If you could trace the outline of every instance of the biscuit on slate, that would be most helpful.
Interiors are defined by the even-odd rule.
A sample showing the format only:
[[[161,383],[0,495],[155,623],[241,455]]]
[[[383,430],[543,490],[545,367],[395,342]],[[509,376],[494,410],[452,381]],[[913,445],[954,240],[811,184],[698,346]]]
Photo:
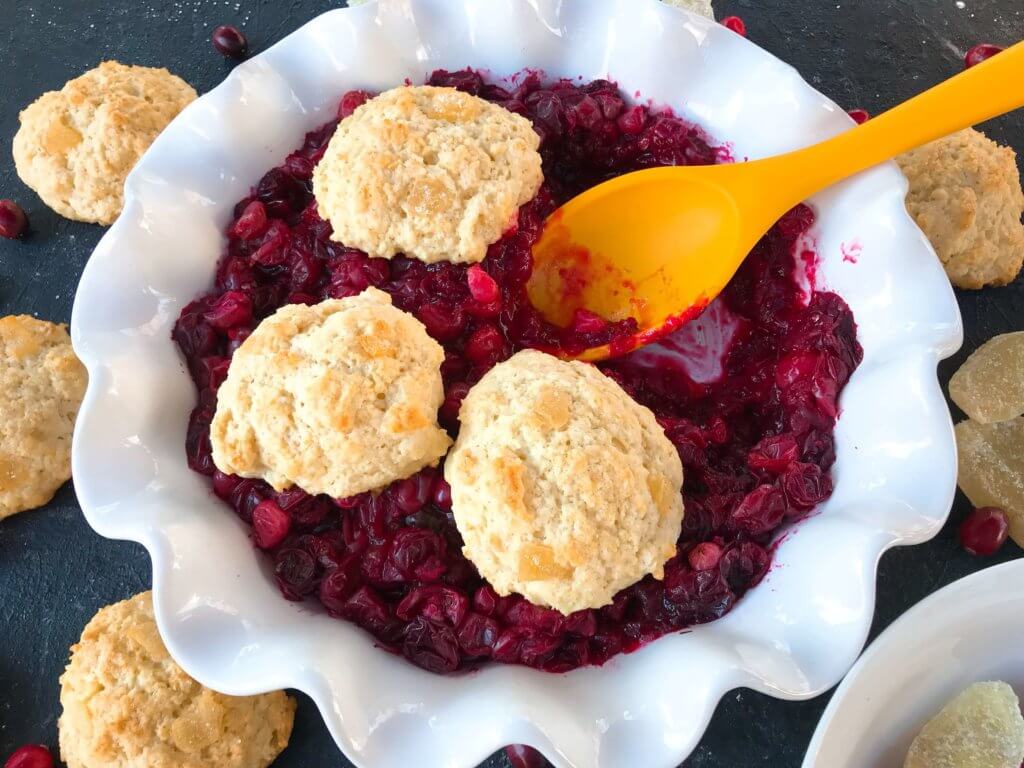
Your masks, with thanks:
[[[901,155],[897,161],[910,183],[906,207],[932,243],[952,283],[958,287],[972,289],[1009,284],[1016,278],[1024,260],[1024,226],[1021,222],[1024,199],[1014,151],[1007,147],[1001,147],[977,130],[967,129]]]
[[[485,257],[488,245],[498,240],[513,221],[520,206],[534,197],[542,181],[539,137],[527,119],[477,97],[449,88],[419,86],[395,88],[369,100],[341,123],[314,175],[314,191],[321,217],[333,224],[334,239],[376,257],[390,258],[400,253],[425,262],[479,262]]]
[[[715,18],[711,0],[663,0],[666,4],[684,9],[706,17],[713,20]]]
[[[324,493],[339,499],[378,489],[437,463],[452,442],[437,423],[437,412],[444,398],[440,366],[445,354],[416,318],[392,306],[389,295],[372,287],[360,295],[313,305],[287,305],[263,321],[233,355],[226,382],[221,386],[211,432],[214,463],[222,472],[266,480],[279,491],[295,485],[312,494]]]
[[[180,111],[197,97],[195,89],[165,69],[121,65],[113,61],[105,62],[66,84],[61,90],[46,93],[20,113],[21,126],[14,140],[13,151],[18,175],[54,211],[70,219],[92,223],[111,224],[122,211],[124,180],[154,140]]]
[[[73,427],[86,388],[87,372],[73,352],[70,338],[64,326],[21,315],[0,318],[0,519],[48,503],[58,488],[71,477],[70,451]]]
[[[649,574],[662,579],[665,562],[675,555],[683,515],[682,488],[683,471],[679,455],[650,410],[633,401],[616,383],[589,364],[564,362],[538,351],[523,351],[492,369],[467,395],[460,412],[461,432],[444,469],[452,490],[454,516],[465,543],[465,554],[500,595],[521,594],[535,604],[552,607],[564,614],[609,604],[616,593]]]
[[[282,691],[247,697],[230,697],[205,688],[185,674],[170,657],[160,637],[154,617],[151,593],[147,592],[100,610],[85,628],[78,644],[72,646],[70,662],[60,680],[60,699],[63,710],[58,723],[61,757],[69,768],[266,768],[287,745],[294,720],[295,702]]]

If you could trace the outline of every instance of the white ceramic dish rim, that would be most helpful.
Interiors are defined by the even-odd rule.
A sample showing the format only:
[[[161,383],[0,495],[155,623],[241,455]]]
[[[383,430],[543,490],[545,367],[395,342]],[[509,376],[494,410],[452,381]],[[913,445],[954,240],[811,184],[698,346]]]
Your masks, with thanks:
[[[102,535],[141,542],[152,556],[157,618],[168,648],[187,672],[209,686],[239,696],[288,686],[310,694],[346,756],[363,766],[433,765],[472,766],[505,743],[531,743],[559,766],[677,765],[695,747],[723,693],[743,685],[786,700],[810,698],[836,684],[861,651],[873,615],[875,563],[886,548],[930,539],[947,517],[954,491],[955,455],[950,419],[934,372],[937,362],[959,348],[963,331],[952,291],[928,244],[903,209],[905,182],[893,165],[879,167],[814,198],[820,276],[856,311],[866,358],[846,389],[837,432],[836,493],[826,506],[781,543],[772,573],[727,618],[687,634],[670,636],[604,667],[555,676],[498,665],[456,678],[437,678],[378,650],[356,628],[280,599],[262,564],[244,543],[244,527],[213,500],[204,482],[186,469],[181,444],[194,395],[168,334],[182,306],[208,287],[233,201],[298,143],[302,133],[325,121],[341,93],[352,87],[384,88],[438,67],[480,66],[502,74],[537,65],[550,74],[616,77],[625,87],[670,105],[730,142],[737,156],[759,157],[802,146],[848,128],[849,118],[790,68],[751,43],[706,20],[648,0],[381,0],[381,4],[328,12],[234,71],[223,84],[188,108],[157,141],[127,181],[125,212],[95,251],[79,287],[71,327],[76,350],[90,370],[90,385],[76,431],[73,462],[78,494],[88,521]]]
[[[954,696],[975,682],[1002,680],[1015,688],[1019,696],[1024,690],[1024,658],[1016,641],[1024,630],[1024,560],[1018,559],[973,573],[928,596],[893,623],[867,649],[833,695],[808,748],[802,768],[859,768],[866,765],[901,765],[912,742],[926,722]]]

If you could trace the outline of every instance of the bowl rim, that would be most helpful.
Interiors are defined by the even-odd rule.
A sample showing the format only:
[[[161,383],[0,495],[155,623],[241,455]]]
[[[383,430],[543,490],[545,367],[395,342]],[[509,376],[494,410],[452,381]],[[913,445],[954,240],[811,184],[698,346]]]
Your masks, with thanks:
[[[838,768],[832,763],[821,762],[820,752],[826,748],[832,753],[845,752],[844,741],[856,741],[864,732],[851,732],[847,724],[851,718],[864,721],[857,708],[866,708],[875,714],[880,687],[888,686],[890,692],[904,687],[915,692],[915,699],[928,698],[928,713],[918,712],[923,718],[907,736],[912,737],[949,699],[970,683],[994,678],[983,667],[996,665],[987,652],[979,665],[977,637],[991,632],[988,645],[995,644],[1016,626],[1024,626],[1020,613],[1024,600],[1024,560],[1016,559],[988,567],[965,576],[928,595],[889,625],[867,648],[833,694],[812,737],[802,764],[802,768]],[[921,695],[922,670],[934,687],[944,689],[939,697]],[[1005,656],[1017,656],[1011,644],[1000,644],[1006,649]],[[853,766],[858,761],[852,756],[846,765]],[[954,657],[958,663],[949,663]]]
[[[812,698],[837,683],[864,646],[873,613],[876,562],[889,547],[926,541],[939,531],[952,505],[955,481],[932,480],[922,498],[885,497],[882,508],[908,509],[897,524],[855,508],[849,515],[837,493],[853,465],[844,457],[830,509],[842,508],[834,520],[820,514],[781,543],[779,553],[812,550],[816,536],[851,537],[847,558],[856,575],[828,596],[851,607],[852,615],[834,625],[834,639],[826,643],[823,624],[805,644],[783,634],[748,648],[750,595],[728,617],[684,635],[672,635],[605,666],[556,676],[496,665],[468,676],[423,683],[421,670],[387,668],[366,656],[375,674],[388,677],[388,693],[374,698],[369,681],[337,682],[341,672],[312,650],[314,632],[335,632],[312,614],[297,636],[219,603],[197,587],[217,579],[217,569],[200,564],[189,551],[221,536],[238,536],[240,522],[205,520],[201,535],[180,505],[206,503],[173,463],[184,465],[184,455],[169,456],[143,438],[142,426],[163,420],[171,409],[137,388],[164,387],[165,404],[175,402],[166,392],[175,362],[183,376],[166,322],[199,292],[177,297],[170,288],[188,281],[170,267],[136,254],[154,252],[158,209],[182,225],[181,239],[207,237],[219,202],[205,193],[214,182],[196,177],[178,189],[173,182],[216,144],[227,118],[268,108],[247,85],[256,81],[277,89],[267,101],[297,99],[294,63],[308,60],[327,33],[383,34],[380,18],[402,26],[405,43],[438,33],[437,20],[478,13],[486,0],[377,0],[362,6],[328,11],[237,68],[219,86],[189,106],[157,140],[126,181],[125,211],[99,244],[82,277],[72,316],[72,340],[91,377],[74,436],[73,466],[79,498],[88,522],[104,536],[143,543],[152,558],[156,619],[171,654],[191,676],[212,687],[237,696],[289,686],[312,696],[345,756],[360,765],[400,765],[403,755],[435,754],[451,765],[473,765],[506,743],[526,743],[541,749],[555,765],[619,766],[645,738],[653,739],[645,765],[677,765],[696,744],[723,694],[737,687],[749,687],[782,699]],[[844,412],[854,407],[850,391],[867,385],[911,357],[900,377],[913,376],[928,422],[930,451],[921,451],[922,465],[956,466],[951,422],[934,367],[961,346],[962,328],[956,301],[933,252],[902,206],[907,183],[891,162],[814,198],[825,212],[872,198],[885,208],[886,226],[910,247],[898,285],[918,283],[917,312],[898,316],[912,342],[892,347],[857,371],[843,398]],[[625,23],[629,15],[689,36],[701,55],[715,47],[749,60],[796,91],[817,111],[813,136],[822,137],[852,124],[843,111],[771,54],[702,17],[649,0],[488,0],[490,14],[522,25],[540,22],[561,36],[571,24]],[[707,667],[690,704],[664,702],[671,712],[632,714],[613,703],[608,713],[618,731],[579,704],[598,691],[635,702],[643,670],[663,666],[671,647],[688,649],[687,668]],[[439,743],[449,725],[475,721],[491,726],[464,751],[446,752]],[[384,725],[358,722],[360,709],[342,700],[340,689],[350,698],[373,704]],[[284,672],[268,670],[255,661],[279,658],[286,650],[304,659]],[[225,640],[236,625],[248,625],[255,646]],[[264,604],[269,616],[309,613],[298,607]],[[300,104],[295,119],[310,127],[316,113]],[[110,477],[147,479],[120,492]],[[183,417],[164,423],[164,433],[184,434]],[[481,692],[481,679],[511,701],[503,703]],[[480,713],[448,705],[448,699],[472,700]],[[169,484],[181,494],[173,506],[160,501]],[[121,285],[134,287],[130,302],[114,301]],[[136,465],[150,460],[163,471],[151,477]],[[437,64],[429,50],[416,60],[426,70]],[[780,591],[787,567],[768,575]],[[411,690],[409,702],[390,697],[394,690]],[[701,121],[700,105],[690,104],[688,117]],[[369,641],[362,638],[345,647],[353,654]],[[832,222],[820,223],[822,248]],[[153,370],[133,354],[153,355]],[[242,129],[237,119],[230,124],[236,141]],[[405,750],[383,744],[405,740]]]

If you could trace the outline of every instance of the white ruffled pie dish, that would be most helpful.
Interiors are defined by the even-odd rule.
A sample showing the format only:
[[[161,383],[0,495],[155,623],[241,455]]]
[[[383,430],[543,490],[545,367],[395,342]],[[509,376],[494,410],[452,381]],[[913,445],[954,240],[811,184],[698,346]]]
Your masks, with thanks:
[[[162,134],[127,181],[125,211],[93,254],[80,284],[71,324],[75,348],[91,375],[75,436],[73,465],[79,500],[90,524],[102,535],[143,543],[152,557],[156,612],[169,651],[189,674],[213,688],[238,696],[288,687],[311,695],[343,752],[360,766],[473,766],[504,744],[525,743],[539,748],[558,766],[622,768],[675,766],[694,749],[723,693],[743,685],[786,700],[812,698],[840,680],[862,649],[873,615],[876,563],[886,548],[925,541],[941,528],[953,498],[956,461],[950,418],[936,378],[936,362],[959,348],[962,332],[954,296],[934,254],[903,208],[905,181],[893,165],[881,166],[814,198],[819,279],[849,302],[858,322],[865,359],[842,396],[833,498],[781,542],[772,572],[726,618],[684,634],[672,635],[603,666],[557,676],[498,664],[459,677],[439,678],[378,649],[361,629],[282,599],[241,523],[186,464],[183,440],[196,393],[169,334],[183,306],[210,287],[233,206],[263,174],[300,143],[305,132],[329,120],[342,93],[353,88],[380,90],[424,78],[432,69],[474,66],[502,76],[533,66],[552,76],[613,77],[627,91],[671,106],[731,145],[735,157],[761,157],[796,148],[849,128],[848,116],[776,58],[718,25],[650,0],[379,0],[371,5],[328,12],[234,71],[222,85],[193,104]]]

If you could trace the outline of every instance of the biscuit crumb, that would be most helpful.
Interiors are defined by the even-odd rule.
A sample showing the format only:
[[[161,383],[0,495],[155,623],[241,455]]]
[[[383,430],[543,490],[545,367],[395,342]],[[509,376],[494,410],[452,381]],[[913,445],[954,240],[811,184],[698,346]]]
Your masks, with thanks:
[[[233,355],[226,380],[219,390],[216,413],[210,429],[214,463],[224,473],[264,479],[279,491],[297,485],[308,493],[343,498],[378,489],[438,462],[452,442],[437,423],[437,412],[444,398],[440,367],[445,354],[416,318],[392,306],[389,295],[372,287],[360,295],[313,305],[287,305],[263,321]]]
[[[295,702],[282,691],[247,697],[231,697],[209,690],[187,676],[170,657],[160,637],[153,614],[152,595],[147,592],[100,610],[85,628],[78,644],[72,646],[70,662],[60,680],[60,699],[63,710],[58,723],[61,758],[72,768],[266,768],[287,745],[293,726]]]
[[[616,383],[588,364],[564,362],[538,351],[523,351],[492,369],[468,394],[461,409],[461,432],[445,466],[446,479],[451,484],[454,516],[465,543],[464,552],[501,596],[518,592],[535,604],[551,607],[565,614],[609,604],[616,593],[649,574],[661,579],[666,561],[674,554],[683,516],[682,487],[683,469],[677,452],[650,411],[632,400]]]
[[[321,217],[333,224],[333,239],[377,257],[390,258],[401,253],[428,263],[447,261],[462,263],[483,261],[488,246],[500,238],[521,206],[536,194],[542,181],[539,139],[529,120],[482,99],[450,88],[414,86],[392,89],[367,102],[341,123],[314,173],[314,192]]]
[[[0,317],[0,479],[0,519],[46,504],[71,475],[70,448],[75,420],[86,389],[87,375],[84,367],[75,356],[66,327],[24,315]]]
[[[159,134],[183,108],[197,98],[196,90],[165,69],[131,66],[109,61],[70,81],[59,91],[47,92],[20,114],[21,126],[14,139],[13,152],[18,176],[53,210],[69,219],[100,224],[111,224],[123,209],[123,188],[126,177]]]
[[[1009,284],[1017,277],[1024,261],[1024,225],[1020,222],[1024,208],[1024,197],[1014,151],[1008,147],[1001,147],[977,130],[967,129],[901,155],[897,161],[910,183],[906,207],[933,245],[952,283],[957,287],[971,289]]]

